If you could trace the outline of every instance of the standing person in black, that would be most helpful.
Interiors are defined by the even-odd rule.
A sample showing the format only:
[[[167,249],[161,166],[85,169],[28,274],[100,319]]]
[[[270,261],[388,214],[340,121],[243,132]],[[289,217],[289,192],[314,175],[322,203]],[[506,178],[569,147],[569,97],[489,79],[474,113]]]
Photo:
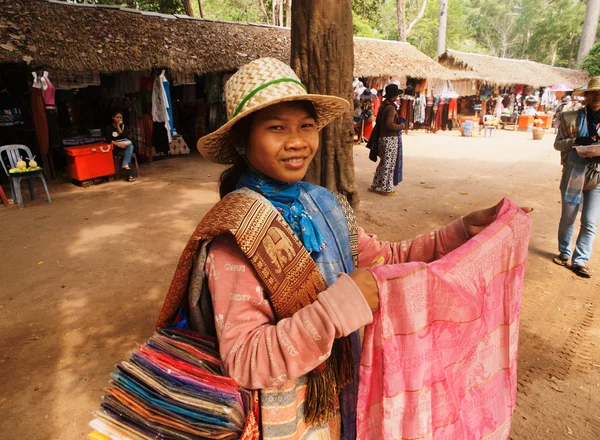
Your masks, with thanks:
[[[396,123],[396,99],[403,93],[396,84],[391,84],[385,87],[385,98],[379,110],[374,131],[369,141],[368,147],[377,151],[380,161],[375,173],[373,181],[369,191],[388,196],[395,196],[398,194],[394,190],[394,175],[399,157],[400,139],[398,132],[405,129],[405,125]]]

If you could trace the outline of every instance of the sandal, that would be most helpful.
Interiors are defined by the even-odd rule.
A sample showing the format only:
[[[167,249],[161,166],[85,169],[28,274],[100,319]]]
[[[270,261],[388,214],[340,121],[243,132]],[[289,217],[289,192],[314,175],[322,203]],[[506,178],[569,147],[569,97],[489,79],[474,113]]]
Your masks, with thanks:
[[[127,180],[129,182],[134,182],[136,179],[131,175],[130,175]]]
[[[571,268],[575,274],[581,277],[586,278],[591,278],[592,273],[587,264],[578,265],[574,264],[573,264]]]
[[[565,267],[568,266],[569,260],[569,258],[563,255],[557,255],[559,256],[555,256],[552,260],[557,265]]]
[[[122,166],[122,168],[129,171],[131,169],[129,165],[126,165]]]

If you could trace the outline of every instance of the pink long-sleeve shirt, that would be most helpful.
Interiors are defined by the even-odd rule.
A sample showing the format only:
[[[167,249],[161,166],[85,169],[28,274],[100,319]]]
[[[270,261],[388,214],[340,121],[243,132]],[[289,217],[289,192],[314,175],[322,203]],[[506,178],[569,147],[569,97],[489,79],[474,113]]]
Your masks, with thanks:
[[[241,386],[248,389],[259,389],[279,387],[304,375],[318,366],[329,356],[334,339],[348,335],[372,321],[372,313],[360,290],[348,275],[343,274],[327,289],[319,294],[317,301],[296,312],[292,317],[276,321],[274,312],[264,294],[264,290],[254,269],[239,249],[232,237],[221,236],[214,240],[206,264],[209,286],[212,298],[221,357],[226,372]],[[359,227],[359,267],[371,266],[380,257],[384,257],[384,264],[393,264],[411,261],[432,261],[456,248],[469,239],[461,219],[442,228],[419,236],[412,240],[393,243],[377,240],[377,236],[366,233]]]

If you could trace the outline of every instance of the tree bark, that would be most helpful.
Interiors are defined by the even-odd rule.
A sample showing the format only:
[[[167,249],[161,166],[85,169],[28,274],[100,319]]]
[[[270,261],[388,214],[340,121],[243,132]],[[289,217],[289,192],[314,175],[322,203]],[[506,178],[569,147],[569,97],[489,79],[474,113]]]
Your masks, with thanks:
[[[199,10],[199,14],[201,18],[205,18],[204,17],[202,6],[201,0],[197,0]]]
[[[588,53],[594,44],[600,15],[600,0],[588,0],[583,26],[581,39],[577,59],[577,64],[580,65],[584,58]]]
[[[291,65],[306,86],[309,93],[325,94],[339,96],[352,103],[352,89],[354,57],[353,46],[353,34],[351,0],[338,0],[334,2],[327,2],[320,0],[294,0],[292,4],[291,49]],[[355,181],[353,153],[353,129],[352,114],[350,110],[340,118],[330,124],[321,131],[319,149],[304,180],[344,193],[354,207],[358,202],[358,193]]]
[[[406,26],[406,0],[397,0],[396,4],[397,6],[397,25],[398,35],[397,37],[398,41],[406,41],[407,37]]]
[[[437,50],[437,57],[441,56],[446,50],[446,40],[447,18],[448,0],[440,0],[439,17],[438,35]]]
[[[192,5],[192,0],[183,0],[184,9],[185,9],[187,15],[191,17],[194,17],[194,13]]]

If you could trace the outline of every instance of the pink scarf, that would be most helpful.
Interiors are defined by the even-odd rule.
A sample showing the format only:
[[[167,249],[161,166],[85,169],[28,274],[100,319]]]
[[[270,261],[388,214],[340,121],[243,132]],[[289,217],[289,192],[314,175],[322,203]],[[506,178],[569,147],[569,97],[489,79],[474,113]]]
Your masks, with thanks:
[[[381,307],[366,330],[362,349],[357,425],[358,439],[479,439],[485,435],[487,440],[508,438],[516,397],[517,352],[521,295],[529,241],[530,223],[528,216],[510,201],[505,199],[499,204],[497,220],[481,233],[441,259],[429,264],[418,262],[378,267],[372,271],[379,285]]]

